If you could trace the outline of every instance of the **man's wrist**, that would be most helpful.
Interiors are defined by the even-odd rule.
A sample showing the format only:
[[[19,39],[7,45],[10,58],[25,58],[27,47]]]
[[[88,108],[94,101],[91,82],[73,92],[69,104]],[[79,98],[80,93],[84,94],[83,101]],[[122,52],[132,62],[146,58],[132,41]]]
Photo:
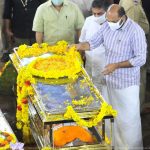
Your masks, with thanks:
[[[120,67],[120,63],[116,63],[116,69],[119,69]]]

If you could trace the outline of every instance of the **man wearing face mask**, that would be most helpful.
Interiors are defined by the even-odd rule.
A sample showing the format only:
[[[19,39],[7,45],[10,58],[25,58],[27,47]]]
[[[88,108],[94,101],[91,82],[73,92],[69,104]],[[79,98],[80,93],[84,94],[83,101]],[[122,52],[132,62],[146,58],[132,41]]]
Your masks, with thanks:
[[[43,42],[46,42],[52,45],[61,40],[66,40],[69,44],[74,43],[74,38],[75,32],[77,33],[78,37],[80,36],[80,32],[84,22],[84,18],[80,10],[77,5],[73,3],[68,0],[49,0],[49,1],[45,3],[38,7],[34,20],[33,25],[33,31],[36,31],[36,40],[39,44]]]
[[[126,150],[136,149],[140,150],[144,148],[142,148],[142,143],[141,122],[139,104],[139,95],[140,73],[140,67],[145,64],[146,60],[146,48],[147,48],[145,35],[143,29],[136,23],[126,16],[123,7],[116,4],[112,4],[108,9],[106,15],[107,22],[103,24],[97,33],[90,39],[86,42],[82,43],[76,45],[77,49],[82,50],[94,49],[99,46],[103,43],[105,48],[106,53],[106,65],[102,73],[105,75],[106,86],[103,86],[102,94],[107,101],[118,111],[118,115],[116,118],[114,126],[114,138],[115,150],[122,149],[128,149]]]
[[[105,18],[107,8],[108,8],[110,4],[112,4],[113,3],[109,1],[111,0],[94,0],[92,3],[92,9],[91,7],[92,13],[93,15],[86,18],[84,25],[81,31],[81,35],[79,39],[80,42],[84,42],[91,38],[101,27],[101,26],[106,20],[106,16]],[[103,77],[100,73],[104,67],[105,65],[105,49],[103,45],[100,45],[100,46],[91,51],[86,51],[85,54],[86,59],[85,64],[85,68],[88,73],[92,79],[93,82],[96,86],[101,92],[101,87],[102,85]]]

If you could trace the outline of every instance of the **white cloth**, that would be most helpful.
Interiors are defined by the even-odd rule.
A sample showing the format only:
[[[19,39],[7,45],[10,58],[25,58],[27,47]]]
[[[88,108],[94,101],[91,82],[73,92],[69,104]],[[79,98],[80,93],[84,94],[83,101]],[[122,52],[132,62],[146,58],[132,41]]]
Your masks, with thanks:
[[[133,86],[123,89],[114,89],[107,86],[103,86],[102,92],[103,96],[109,104],[113,106],[113,108],[117,110],[118,114],[118,115],[115,120],[114,125],[114,140],[115,150],[138,150],[142,150],[142,141],[141,122],[140,114],[139,101],[139,86],[135,85],[137,86]]]
[[[105,49],[103,45],[100,45],[100,46],[95,49],[94,49],[90,51],[86,51],[85,53],[86,57],[86,61],[85,68],[87,72],[90,76],[92,78],[93,82],[100,91],[101,86],[103,82],[103,74],[102,76],[101,72],[105,66]],[[89,16],[91,17],[86,18],[84,25],[81,31],[81,35],[79,39],[80,42],[84,42],[91,38],[101,27],[102,26],[95,21],[93,16]]]

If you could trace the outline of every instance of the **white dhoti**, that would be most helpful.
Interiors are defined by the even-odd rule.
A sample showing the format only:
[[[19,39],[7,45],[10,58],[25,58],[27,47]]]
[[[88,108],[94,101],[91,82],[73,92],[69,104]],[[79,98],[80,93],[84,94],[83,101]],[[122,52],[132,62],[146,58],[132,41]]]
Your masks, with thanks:
[[[123,89],[114,89],[107,86],[103,86],[102,91],[102,93],[107,102],[113,106],[113,108],[117,110],[118,112],[118,114],[115,120],[114,127],[114,140],[115,150],[122,150],[120,149],[127,150],[142,150],[143,148],[142,139],[141,124],[140,111],[139,102],[140,104],[139,95],[139,86],[133,86]]]

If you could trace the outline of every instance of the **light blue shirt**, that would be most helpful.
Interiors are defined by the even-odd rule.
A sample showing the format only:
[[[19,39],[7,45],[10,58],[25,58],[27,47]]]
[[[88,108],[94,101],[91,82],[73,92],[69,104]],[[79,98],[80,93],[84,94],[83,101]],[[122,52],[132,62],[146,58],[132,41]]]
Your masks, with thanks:
[[[112,31],[109,26],[107,22],[103,24],[100,30],[89,40],[88,41],[90,45],[90,49],[93,49],[97,47],[103,43],[105,47],[106,63],[106,65],[109,64],[121,62],[125,61],[129,61],[133,67],[129,68],[120,68],[116,70],[111,74],[105,76],[106,81],[107,85],[117,89],[124,88],[134,85],[139,85],[140,81],[140,67],[145,64],[146,60],[146,49],[147,47],[146,40],[144,32],[140,26],[130,19],[128,18],[124,25],[119,29],[115,31]]]

